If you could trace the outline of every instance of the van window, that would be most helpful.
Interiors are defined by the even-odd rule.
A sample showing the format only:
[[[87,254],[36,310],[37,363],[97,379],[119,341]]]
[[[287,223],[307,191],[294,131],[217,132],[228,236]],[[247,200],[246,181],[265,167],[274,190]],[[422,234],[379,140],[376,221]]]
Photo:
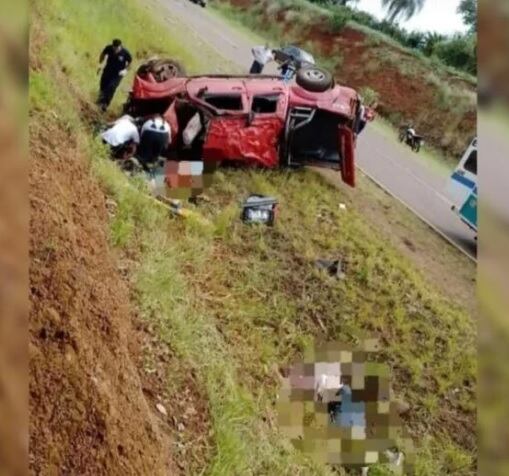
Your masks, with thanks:
[[[469,172],[473,174],[477,175],[477,150],[472,150],[468,158],[465,162],[464,165],[464,169]]]
[[[239,111],[243,110],[242,99],[241,95],[204,95],[203,100],[212,106],[217,109],[226,110],[234,110]]]
[[[254,96],[252,103],[252,111],[256,113],[275,113],[277,110],[278,101],[280,96],[278,95],[267,95],[263,96]]]

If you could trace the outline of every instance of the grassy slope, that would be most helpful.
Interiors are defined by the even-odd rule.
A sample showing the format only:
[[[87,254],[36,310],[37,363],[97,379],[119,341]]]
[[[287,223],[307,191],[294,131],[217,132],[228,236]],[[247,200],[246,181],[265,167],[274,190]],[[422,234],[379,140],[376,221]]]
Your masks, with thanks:
[[[306,461],[280,438],[274,427],[273,404],[277,389],[276,366],[289,362],[315,337],[355,342],[364,332],[381,335],[385,348],[384,357],[394,369],[396,391],[413,405],[408,424],[419,445],[418,472],[423,475],[469,474],[473,454],[471,444],[457,445],[452,439],[468,440],[467,432],[474,432],[475,329],[466,311],[449,301],[390,246],[379,240],[374,229],[353,209],[340,211],[341,193],[310,172],[298,173],[220,172],[210,193],[211,201],[203,211],[211,220],[210,227],[191,221],[184,223],[171,219],[126,180],[106,159],[103,148],[93,142],[80,109],[88,110],[96,92],[96,54],[112,36],[120,36],[133,51],[160,51],[161,38],[165,38],[164,53],[184,60],[189,69],[195,70],[204,65],[177,40],[182,31],[174,30],[171,37],[131,0],[126,0],[121,11],[113,0],[68,3],[64,0],[34,1],[34,7],[43,18],[47,38],[38,70],[31,73],[30,88],[32,120],[53,120],[79,137],[91,158],[91,166],[119,206],[111,228],[111,242],[121,250],[136,250],[140,265],[134,278],[141,315],[157,327],[161,338],[197,376],[205,390],[212,418],[214,450],[207,466],[207,474],[328,474],[329,470]],[[249,191],[274,193],[281,199],[282,211],[279,223],[273,230],[243,227],[238,221],[238,200]],[[315,272],[309,262],[318,257],[340,255],[348,260],[348,279],[340,284]],[[199,53],[210,60],[214,56],[203,49]],[[180,376],[176,374],[173,385],[177,386]],[[316,324],[322,321],[325,332]]]

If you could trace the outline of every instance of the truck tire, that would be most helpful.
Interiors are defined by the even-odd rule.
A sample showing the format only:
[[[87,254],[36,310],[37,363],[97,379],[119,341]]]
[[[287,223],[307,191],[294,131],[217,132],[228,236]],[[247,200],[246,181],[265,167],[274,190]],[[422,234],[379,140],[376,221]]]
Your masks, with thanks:
[[[169,78],[185,76],[186,73],[184,67],[179,62],[172,59],[153,59],[146,62],[139,67],[137,73],[142,78],[149,73],[153,75],[157,82],[163,82]]]
[[[312,66],[308,66],[297,70],[296,83],[304,89],[313,92],[323,92],[329,89],[333,86],[333,81],[332,74],[328,71],[318,67]]]

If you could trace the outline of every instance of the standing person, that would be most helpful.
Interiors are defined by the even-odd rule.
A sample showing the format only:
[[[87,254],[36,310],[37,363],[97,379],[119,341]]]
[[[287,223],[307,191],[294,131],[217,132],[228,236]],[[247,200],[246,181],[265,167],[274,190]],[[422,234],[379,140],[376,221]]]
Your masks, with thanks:
[[[365,106],[364,104],[361,104],[360,111],[359,120],[357,129],[356,133],[358,135],[363,131],[367,124],[367,122],[373,121],[375,117],[375,110],[377,106],[376,101],[369,106]]]
[[[254,58],[252,65],[249,72],[251,74],[261,74],[266,64],[274,60],[275,56],[274,51],[270,49],[268,45],[253,47],[251,51]]]
[[[143,125],[141,129],[140,142],[136,152],[136,159],[138,160],[145,170],[149,170],[151,165],[155,164],[169,146],[171,139],[171,131],[170,126],[164,118],[159,115],[147,120]]]
[[[132,57],[128,50],[123,47],[120,39],[114,39],[111,44],[106,46],[101,53],[99,60],[100,66],[106,60],[105,68],[100,67],[99,72],[102,68],[102,73],[100,83],[100,93],[98,103],[103,111],[106,111],[123,77],[127,74],[127,70],[132,61]]]

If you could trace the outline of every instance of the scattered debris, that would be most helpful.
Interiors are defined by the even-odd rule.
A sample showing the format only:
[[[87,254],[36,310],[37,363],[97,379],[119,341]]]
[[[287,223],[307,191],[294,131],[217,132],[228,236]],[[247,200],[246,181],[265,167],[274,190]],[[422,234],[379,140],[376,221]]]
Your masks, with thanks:
[[[347,208],[345,204],[344,203],[340,203],[339,206],[340,209],[342,210],[346,210]]]
[[[272,197],[254,194],[248,197],[243,204],[242,219],[245,223],[257,223],[272,226],[274,223],[277,211],[278,202],[276,198]]]
[[[166,408],[160,403],[157,403],[156,405],[156,409],[163,415],[166,417],[167,416],[168,416]]]
[[[338,279],[345,279],[346,277],[344,270],[343,262],[339,259],[333,260],[329,260],[319,259],[315,261],[316,268],[317,267],[320,269],[326,270],[330,276],[336,277]]]

